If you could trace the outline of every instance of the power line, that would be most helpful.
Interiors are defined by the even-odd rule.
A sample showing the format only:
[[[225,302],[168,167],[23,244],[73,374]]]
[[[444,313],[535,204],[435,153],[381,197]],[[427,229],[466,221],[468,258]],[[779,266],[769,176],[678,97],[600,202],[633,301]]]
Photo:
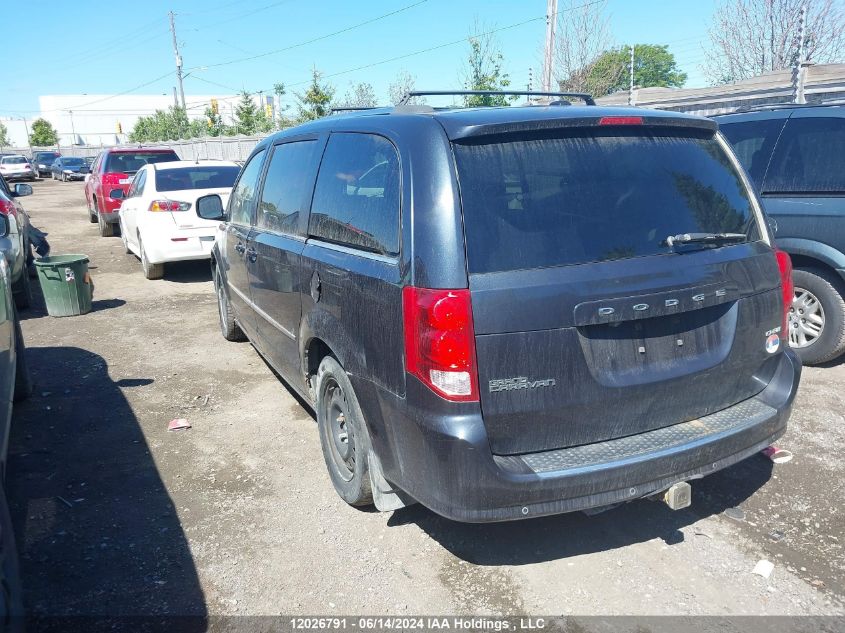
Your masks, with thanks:
[[[425,3],[429,0],[420,0],[414,3],[390,12],[331,33],[302,42],[278,49],[246,57],[238,58],[213,64],[205,64],[204,67],[208,68],[212,68],[230,65],[254,60],[287,51],[323,40],[361,27],[381,20],[405,11]]]
[[[274,7],[291,2],[293,0],[280,0],[268,5],[266,5],[240,15],[235,15],[223,20],[209,24],[203,25],[199,25],[199,27],[193,27],[192,30],[197,31],[213,28],[222,24],[227,24],[233,21],[245,18]],[[236,5],[241,3],[232,3]]]
[[[405,59],[455,45],[466,43],[467,37],[458,39],[404,54],[381,60],[360,66],[324,75],[325,78],[330,78]],[[474,34],[473,37],[481,37],[516,28],[532,23],[546,20],[546,15],[535,17],[505,26]],[[558,14],[597,4],[604,0],[593,0],[584,4],[559,10]],[[312,80],[305,80],[298,82],[285,84],[288,88],[308,84]],[[240,98],[236,95],[229,97],[221,97],[219,101],[227,101]],[[256,90],[250,92],[269,92],[273,88],[266,88],[262,90]]]

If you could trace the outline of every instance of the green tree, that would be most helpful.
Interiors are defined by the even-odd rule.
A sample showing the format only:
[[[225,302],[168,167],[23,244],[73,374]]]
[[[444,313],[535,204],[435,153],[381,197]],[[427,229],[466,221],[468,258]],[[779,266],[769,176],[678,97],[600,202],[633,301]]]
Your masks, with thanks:
[[[153,115],[138,118],[129,135],[129,141],[134,142],[149,142],[175,140],[189,138],[198,132],[197,127],[188,118],[185,110],[180,107],[172,106],[167,110],[156,110]]]
[[[58,144],[58,134],[50,122],[42,118],[38,118],[33,123],[31,127],[32,131],[29,137],[29,144],[35,146],[49,146]]]
[[[470,51],[464,72],[465,84],[469,90],[506,90],[511,83],[508,73],[503,71],[503,56],[495,39],[489,33],[469,37]],[[507,105],[515,98],[498,95],[477,95],[464,98],[465,105],[469,107],[478,106],[502,106]],[[477,25],[475,31],[484,30]]]
[[[8,137],[8,128],[0,121],[0,148],[5,147],[11,145]]]
[[[321,83],[321,74],[315,67],[312,71],[312,81],[308,89],[303,93],[296,93],[298,111],[297,122],[301,123],[317,119],[328,115],[331,110],[331,104],[335,94],[335,89],[329,83]]]
[[[665,45],[637,44],[634,48],[634,84],[639,87],[681,87],[686,82],[687,74],[678,70],[674,56]],[[587,79],[587,88],[595,96],[600,96],[629,87],[630,49],[627,45],[603,52],[593,64]]]
[[[235,114],[236,120],[235,125],[238,134],[252,134],[256,131],[260,114],[259,108],[253,99],[251,94],[245,90],[241,92],[241,99],[235,109]]]
[[[350,85],[350,89],[343,98],[342,105],[346,107],[358,107],[367,108],[376,107],[377,101],[373,87],[370,83],[362,82],[361,83]]]

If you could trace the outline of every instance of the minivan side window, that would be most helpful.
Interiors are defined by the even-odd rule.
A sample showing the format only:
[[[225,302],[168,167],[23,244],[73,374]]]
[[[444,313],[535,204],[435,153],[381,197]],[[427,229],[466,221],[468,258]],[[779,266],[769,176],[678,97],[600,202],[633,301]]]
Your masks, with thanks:
[[[229,205],[229,221],[235,224],[250,225],[256,192],[266,150],[262,150],[251,158],[244,168],[239,179],[232,192]]]
[[[720,130],[729,141],[738,159],[759,191],[768,166],[773,147],[785,123],[785,118],[775,118],[773,119],[752,120],[733,123],[720,124]]]
[[[287,143],[276,146],[270,159],[259,204],[256,225],[262,228],[286,234],[298,234],[299,219],[302,213],[307,211],[313,184],[313,166],[318,144],[314,139]]]
[[[322,161],[316,184],[309,225],[309,234],[320,239],[380,254],[395,255],[399,249],[400,192],[400,173],[399,158],[395,148],[387,139],[376,135],[357,133],[335,133],[330,136]]]
[[[788,121],[775,150],[762,189],[764,193],[841,193],[845,192],[845,143],[845,118],[819,117],[815,118],[792,118]]]

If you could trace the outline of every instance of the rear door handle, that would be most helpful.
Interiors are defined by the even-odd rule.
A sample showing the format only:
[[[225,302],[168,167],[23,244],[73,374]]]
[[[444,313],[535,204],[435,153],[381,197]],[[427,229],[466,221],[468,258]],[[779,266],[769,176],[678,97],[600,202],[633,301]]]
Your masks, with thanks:
[[[235,251],[240,254],[244,254],[245,250],[246,250],[244,245],[242,243],[238,243],[235,247]]]

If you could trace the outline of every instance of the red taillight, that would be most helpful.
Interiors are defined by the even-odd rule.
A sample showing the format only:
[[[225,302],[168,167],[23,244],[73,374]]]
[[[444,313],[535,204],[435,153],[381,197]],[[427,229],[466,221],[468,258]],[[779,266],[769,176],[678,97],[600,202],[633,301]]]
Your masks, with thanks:
[[[794,296],[794,287],[792,277],[792,264],[790,256],[785,252],[776,248],[775,253],[781,278],[783,305],[783,311],[781,331],[781,339],[788,339],[788,315],[791,308]]]
[[[614,126],[631,125],[643,125],[643,118],[636,116],[606,116],[600,118],[598,124],[601,126],[610,125]]]
[[[148,207],[148,211],[155,212],[166,212],[187,211],[191,207],[190,203],[170,200],[153,200]]]
[[[475,401],[479,399],[470,291],[466,289],[455,289],[451,290],[405,287],[403,291],[403,305],[405,337],[406,370],[417,377],[437,394],[446,399],[454,401]]]
[[[30,169],[31,167],[32,166],[28,163],[27,162],[24,166],[25,169]]]

